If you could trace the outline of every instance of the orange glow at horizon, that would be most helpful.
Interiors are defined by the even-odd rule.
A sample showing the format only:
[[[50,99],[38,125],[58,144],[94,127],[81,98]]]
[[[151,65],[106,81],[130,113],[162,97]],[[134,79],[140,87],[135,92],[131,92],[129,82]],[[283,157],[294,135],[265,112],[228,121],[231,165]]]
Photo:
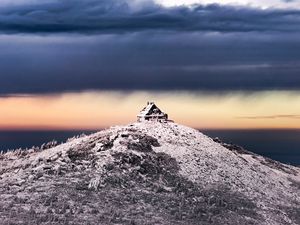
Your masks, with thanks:
[[[300,92],[272,91],[269,92],[259,92],[246,95],[242,93],[234,93],[222,95],[185,92],[134,92],[130,93],[116,92],[96,92],[70,93],[58,95],[14,97],[0,98],[0,129],[98,129],[114,125],[130,123],[136,121],[136,115],[145,105],[147,101],[152,100],[176,122],[197,128],[208,129],[247,129],[268,128],[281,129],[279,128],[300,129]]]

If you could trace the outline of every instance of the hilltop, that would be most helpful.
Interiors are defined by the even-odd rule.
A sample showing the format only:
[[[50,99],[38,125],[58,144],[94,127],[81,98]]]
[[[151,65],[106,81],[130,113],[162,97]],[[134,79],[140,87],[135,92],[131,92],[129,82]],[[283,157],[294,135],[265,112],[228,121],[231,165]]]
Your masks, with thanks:
[[[71,139],[65,143],[45,150],[33,149],[26,151],[14,151],[0,155],[0,224],[151,224],[177,225],[196,224],[300,224],[300,168],[280,163],[245,150],[237,146],[226,144],[217,139],[213,139],[192,128],[170,122],[143,122],[121,126],[116,126],[91,135]]]

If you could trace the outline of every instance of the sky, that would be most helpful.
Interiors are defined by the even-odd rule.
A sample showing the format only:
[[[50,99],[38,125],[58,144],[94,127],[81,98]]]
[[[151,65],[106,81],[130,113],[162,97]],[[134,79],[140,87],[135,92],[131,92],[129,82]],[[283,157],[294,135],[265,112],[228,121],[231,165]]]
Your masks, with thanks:
[[[261,0],[237,1],[225,0],[221,1],[207,0],[100,0],[47,0],[43,1],[31,0],[0,1],[0,129],[96,129],[119,123],[124,124],[135,120],[135,116],[148,100],[153,100],[177,122],[199,128],[300,128],[300,0]]]

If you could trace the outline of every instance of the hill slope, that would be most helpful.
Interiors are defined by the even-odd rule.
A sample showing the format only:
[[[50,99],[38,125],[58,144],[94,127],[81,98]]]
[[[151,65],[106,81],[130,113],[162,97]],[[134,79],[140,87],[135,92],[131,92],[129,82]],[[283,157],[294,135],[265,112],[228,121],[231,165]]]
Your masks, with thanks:
[[[273,224],[300,224],[300,169],[271,160],[244,150],[236,146],[228,145],[212,139],[193,129],[173,123],[144,122],[115,127],[87,136],[73,139],[64,144],[45,150],[14,151],[0,155],[0,224],[168,224]]]

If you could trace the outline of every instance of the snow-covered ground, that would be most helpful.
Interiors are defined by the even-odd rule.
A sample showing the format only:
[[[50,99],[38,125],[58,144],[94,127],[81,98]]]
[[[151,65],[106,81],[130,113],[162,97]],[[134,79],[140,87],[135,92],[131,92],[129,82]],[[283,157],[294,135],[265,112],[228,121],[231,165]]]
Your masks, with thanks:
[[[10,152],[0,155],[0,224],[141,224],[271,224],[300,224],[300,168],[280,163],[246,151],[240,151],[234,147],[215,140],[194,129],[174,123],[144,122],[120,126],[116,126],[91,135],[72,139],[66,143],[49,149]]]

